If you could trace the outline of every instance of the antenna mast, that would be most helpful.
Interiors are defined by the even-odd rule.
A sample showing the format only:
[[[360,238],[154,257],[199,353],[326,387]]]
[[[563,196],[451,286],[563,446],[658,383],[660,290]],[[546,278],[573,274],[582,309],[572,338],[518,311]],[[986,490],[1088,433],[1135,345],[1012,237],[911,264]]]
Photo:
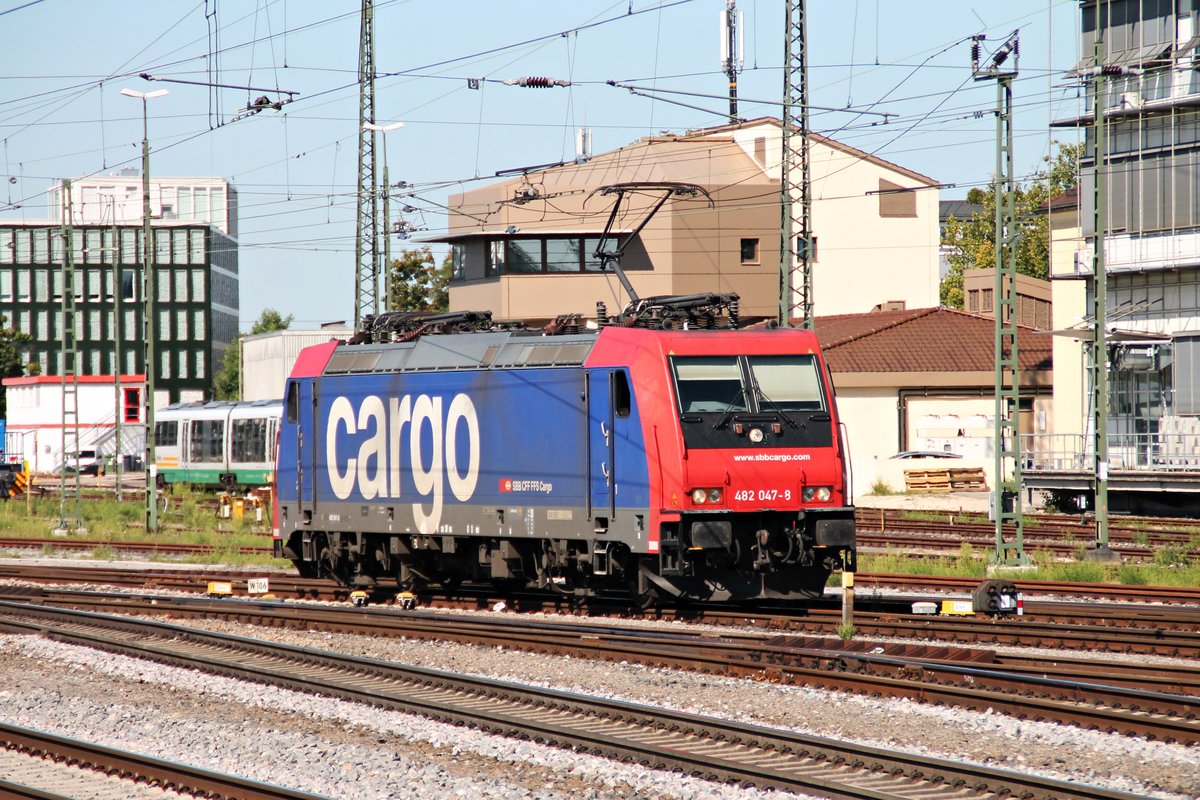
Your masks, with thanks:
[[[739,122],[737,100],[737,77],[744,67],[744,50],[743,13],[736,11],[736,0],[727,0],[727,8],[721,12],[721,67],[728,78],[729,92],[729,122],[735,123]]]
[[[809,103],[807,75],[806,20],[805,0],[786,0],[786,37],[783,103],[781,119],[781,175],[780,278],[777,323],[786,327],[798,311],[803,328],[812,328],[813,302],[811,209],[810,136],[808,115]],[[800,274],[799,287],[794,285],[797,270]]]

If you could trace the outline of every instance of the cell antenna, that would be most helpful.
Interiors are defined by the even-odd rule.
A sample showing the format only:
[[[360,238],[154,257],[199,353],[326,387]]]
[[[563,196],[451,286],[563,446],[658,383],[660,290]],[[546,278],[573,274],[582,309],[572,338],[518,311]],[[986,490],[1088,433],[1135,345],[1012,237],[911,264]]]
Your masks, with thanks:
[[[736,10],[736,0],[727,0],[726,8],[721,12],[720,33],[721,57],[721,68],[728,78],[729,94],[729,121],[734,124],[738,122],[737,93],[737,77],[744,67],[744,42],[743,13]]]

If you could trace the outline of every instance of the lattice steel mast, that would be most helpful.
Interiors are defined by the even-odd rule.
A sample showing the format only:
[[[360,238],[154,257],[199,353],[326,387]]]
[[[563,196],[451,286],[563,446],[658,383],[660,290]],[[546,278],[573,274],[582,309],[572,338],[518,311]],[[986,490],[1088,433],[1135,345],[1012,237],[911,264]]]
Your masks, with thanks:
[[[378,193],[376,182],[375,131],[367,128],[368,124],[375,124],[375,111],[373,41],[373,0],[362,0],[360,39],[359,83],[360,95],[356,236],[355,248],[355,330],[361,330],[363,318],[379,311]]]
[[[1088,356],[1091,390],[1094,511],[1094,542],[1084,556],[1096,560],[1115,560],[1120,557],[1109,546],[1109,509],[1108,497],[1109,469],[1107,425],[1109,392],[1108,380],[1107,309],[1107,279],[1104,246],[1106,219],[1106,204],[1105,77],[1111,74],[1120,75],[1122,70],[1104,66],[1105,51],[1104,28],[1097,19],[1094,49],[1095,65],[1092,72],[1092,107],[1094,119],[1093,242],[1093,334]]]
[[[805,0],[786,0],[786,36],[783,102],[781,118],[781,175],[780,276],[777,320],[780,325],[789,325],[792,318],[799,315],[801,327],[812,328],[813,302],[810,161],[809,99],[807,78],[806,19]]]
[[[75,240],[72,210],[72,185],[70,180],[62,180],[62,222],[59,235],[62,257],[62,278],[60,348],[62,353],[61,382],[61,414],[62,420],[60,488],[60,517],[55,532],[74,533],[83,530],[79,462],[78,382],[78,342],[76,325],[77,315],[75,292],[74,244]],[[68,478],[68,469],[73,460],[74,468]]]
[[[993,513],[995,525],[995,550],[992,563],[1018,566],[1028,564],[1023,541],[1022,479],[1019,436],[1020,392],[1019,369],[1016,248],[1020,237],[1016,217],[1013,156],[1013,83],[1018,71],[1019,33],[1015,31],[995,53],[986,67],[980,65],[980,46],[984,36],[972,37],[972,73],[976,81],[997,80],[996,172],[993,187],[995,201],[994,302],[995,327],[994,350],[994,476]],[[1011,57],[1011,68],[1002,68]]]

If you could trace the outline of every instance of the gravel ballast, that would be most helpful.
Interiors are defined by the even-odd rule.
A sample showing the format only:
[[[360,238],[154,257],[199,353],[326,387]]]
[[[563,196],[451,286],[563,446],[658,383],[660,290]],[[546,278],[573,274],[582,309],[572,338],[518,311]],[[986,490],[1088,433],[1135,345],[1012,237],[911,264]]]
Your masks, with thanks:
[[[338,797],[381,797],[398,792],[462,798],[611,798],[644,797],[749,800],[783,795],[725,787],[458,728],[402,714],[219,678],[28,637],[0,637],[0,652],[9,680],[0,699],[5,720],[180,760],[215,759],[202,765]],[[1186,747],[899,700],[880,700],[809,688],[772,685],[626,664],[615,664],[437,642],[284,631],[220,622],[188,622],[196,627],[627,700],[975,762],[1165,798],[1195,798],[1200,776],[1196,754]],[[161,740],[166,754],[145,747]]]

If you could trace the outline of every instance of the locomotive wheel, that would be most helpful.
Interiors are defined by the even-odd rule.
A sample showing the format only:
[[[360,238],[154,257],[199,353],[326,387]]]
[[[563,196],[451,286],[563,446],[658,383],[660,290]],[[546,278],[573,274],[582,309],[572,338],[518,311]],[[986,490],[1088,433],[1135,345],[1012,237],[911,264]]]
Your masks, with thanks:
[[[641,611],[644,611],[661,604],[661,596],[656,588],[650,588],[644,591],[634,593],[634,600],[636,608]]]
[[[338,560],[337,555],[330,546],[328,537],[321,535],[317,538],[316,549],[317,557],[314,567],[318,575],[329,578],[348,585],[347,576],[340,574],[338,567]]]

